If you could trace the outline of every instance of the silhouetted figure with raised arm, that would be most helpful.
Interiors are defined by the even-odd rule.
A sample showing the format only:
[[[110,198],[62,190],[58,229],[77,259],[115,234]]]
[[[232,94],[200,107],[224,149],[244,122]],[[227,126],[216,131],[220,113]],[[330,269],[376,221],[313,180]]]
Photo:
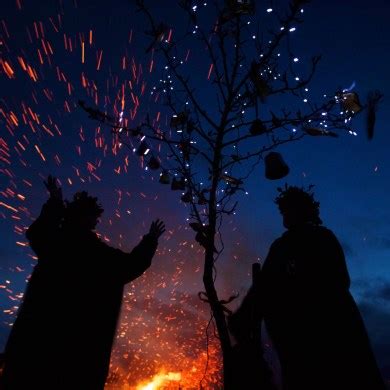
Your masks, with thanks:
[[[26,235],[32,248],[38,257],[38,262],[34,269],[6,347],[5,365],[0,388],[6,390],[38,389],[43,390],[102,390],[108,373],[111,349],[121,305],[124,285],[140,276],[150,265],[158,244],[158,239],[165,230],[163,222],[156,220],[138,245],[129,253],[110,247],[98,238],[94,230],[103,211],[96,198],[90,196],[85,192],[76,193],[72,202],[63,202],[61,188],[57,186],[55,178],[50,176],[45,184],[50,194],[50,198],[43,207],[40,215],[27,231]]]
[[[364,389],[371,390],[384,389],[385,387],[374,357],[361,315],[349,291],[350,282],[343,251],[335,235],[328,229],[322,226],[322,222],[319,216],[319,203],[315,201],[312,192],[300,188],[286,185],[275,201],[283,217],[283,223],[287,230],[282,236],[273,242],[261,273],[257,298],[267,329],[280,359],[284,390]]]

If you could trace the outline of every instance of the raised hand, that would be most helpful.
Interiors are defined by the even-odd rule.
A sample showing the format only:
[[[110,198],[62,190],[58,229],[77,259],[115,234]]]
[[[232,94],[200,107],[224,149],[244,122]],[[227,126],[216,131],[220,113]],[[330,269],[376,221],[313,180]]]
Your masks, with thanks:
[[[53,176],[49,175],[47,181],[44,181],[44,184],[48,191],[49,191],[50,197],[54,199],[61,200],[61,202],[63,198],[62,193],[62,188],[57,185],[57,178]]]
[[[150,228],[149,233],[149,235],[157,239],[165,232],[165,226],[164,222],[158,219],[154,221],[153,221]]]

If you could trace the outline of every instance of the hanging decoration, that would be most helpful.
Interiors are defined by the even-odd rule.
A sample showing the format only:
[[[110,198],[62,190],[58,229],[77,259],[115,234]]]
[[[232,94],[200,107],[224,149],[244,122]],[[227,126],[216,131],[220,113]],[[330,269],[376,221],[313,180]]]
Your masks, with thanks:
[[[160,176],[159,182],[162,184],[166,184],[166,185],[170,184],[170,176],[168,172],[169,171],[164,170],[160,175]]]
[[[184,177],[178,179],[174,177],[172,181],[171,188],[173,190],[185,190],[185,181]]]
[[[205,197],[205,193],[209,191],[206,190],[203,190],[199,193],[198,198],[198,205],[206,205],[208,202],[207,198]]]
[[[170,127],[176,129],[181,129],[184,127],[188,120],[188,112],[186,111],[184,111],[177,114],[174,114],[171,118],[170,123]]]
[[[271,93],[271,89],[268,84],[266,80],[262,77],[259,71],[259,69],[260,65],[254,61],[253,61],[251,65],[250,74],[249,72],[249,77],[255,89],[255,93],[263,102],[267,96]]]
[[[160,163],[158,159],[155,157],[153,156],[152,155],[147,164],[148,168],[150,168],[152,170],[156,170],[160,168]]]
[[[267,133],[267,129],[263,122],[261,120],[257,119],[255,119],[252,123],[250,129],[250,133],[253,135],[261,135]]]
[[[235,15],[254,14],[255,10],[255,1],[253,0],[227,0],[225,1],[227,9],[230,13],[231,14]]]
[[[190,203],[193,199],[191,191],[187,191],[183,196],[182,194],[181,200],[185,203]]]
[[[376,119],[376,114],[377,108],[383,96],[381,92],[377,91],[370,91],[368,95],[367,102],[367,113],[366,122],[367,136],[370,141],[373,138]]]
[[[361,106],[358,94],[354,92],[343,92],[341,95],[341,99],[340,99],[343,110],[346,111],[351,112],[355,114],[362,110],[362,106]]]
[[[181,142],[180,141],[179,148],[183,155],[183,159],[186,161],[188,161],[190,158],[191,149],[191,145],[189,140],[185,140]]]
[[[264,158],[265,164],[265,175],[267,179],[271,180],[275,180],[280,179],[288,175],[289,171],[289,167],[287,165],[284,161],[280,153],[275,152],[271,152]]]
[[[238,186],[243,184],[243,181],[239,179],[238,179],[226,174],[223,174],[221,177],[221,179],[227,182],[229,184],[238,187]]]
[[[312,127],[304,127],[303,130],[306,133],[311,136],[325,136],[338,137],[338,134],[334,132],[320,128]]]
[[[204,225],[200,223],[196,222],[193,222],[189,224],[192,229],[196,232],[195,240],[202,246],[206,249],[208,244],[207,242],[208,236],[210,232],[208,231],[210,230],[208,225]],[[213,252],[218,253],[214,245],[213,250]]]

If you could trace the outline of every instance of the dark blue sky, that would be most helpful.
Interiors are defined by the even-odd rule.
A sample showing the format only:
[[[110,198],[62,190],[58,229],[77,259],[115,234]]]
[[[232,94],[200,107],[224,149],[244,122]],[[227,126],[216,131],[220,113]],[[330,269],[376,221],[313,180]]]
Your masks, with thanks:
[[[122,81],[131,78],[131,58],[147,69],[151,55],[145,55],[144,22],[139,14],[134,14],[131,2],[116,0],[108,7],[106,2],[92,1],[63,2],[62,28],[58,23],[57,15],[61,2],[42,1],[20,0],[23,9],[18,10],[16,1],[4,0],[0,11],[0,107],[6,115],[0,114],[0,147],[10,155],[2,154],[10,163],[0,160],[0,308],[0,349],[4,346],[12,316],[7,312],[15,305],[34,262],[28,249],[22,245],[26,240],[21,232],[37,215],[46,197],[41,178],[52,172],[63,182],[65,196],[84,188],[100,197],[106,209],[100,231],[111,239],[112,245],[130,249],[147,229],[152,219],[158,216],[165,218],[169,230],[164,239],[152,270],[135,289],[135,293],[147,292],[159,301],[159,308],[166,304],[176,292],[194,294],[201,289],[201,273],[194,273],[201,264],[200,247],[191,248],[192,233],[186,229],[187,210],[179,201],[179,197],[156,183],[157,175],[141,170],[137,159],[124,151],[116,157],[95,147],[96,125],[74,106],[78,99],[89,99],[81,85],[82,71],[90,82],[94,80],[100,96],[99,107],[112,106]],[[238,215],[226,222],[225,234],[226,250],[221,258],[218,282],[222,292],[245,291],[250,282],[250,264],[259,258],[264,259],[271,242],[283,232],[280,215],[273,202],[277,186],[286,183],[300,185],[314,184],[316,197],[321,203],[321,216],[326,226],[333,230],[343,245],[352,281],[352,292],[361,309],[380,365],[390,378],[390,211],[387,200],[390,189],[390,136],[386,117],[390,109],[390,80],[388,76],[390,61],[390,3],[386,0],[352,1],[316,1],[305,9],[305,23],[299,26],[291,39],[295,54],[302,59],[321,53],[322,59],[310,89],[313,100],[340,87],[347,88],[355,83],[355,90],[363,99],[370,89],[381,89],[385,97],[378,114],[374,140],[368,141],[365,133],[363,116],[356,118],[354,127],[359,136],[344,135],[337,139],[331,138],[307,137],[301,142],[287,145],[279,149],[290,166],[291,172],[287,178],[275,183],[264,179],[264,167],[260,165],[245,185],[249,195],[241,196]],[[85,64],[81,63],[81,50],[79,45],[71,52],[64,47],[64,33],[76,42],[80,32],[85,35]],[[42,21],[45,33],[43,41],[51,43],[54,54],[45,55],[40,32],[35,37],[34,22]],[[173,1],[168,1],[154,9],[160,15],[174,21]],[[27,109],[25,114],[34,124],[36,132],[22,122],[23,104],[39,115],[41,124],[37,124]],[[196,72],[207,72],[209,61],[202,62],[202,57],[194,55],[190,64]],[[34,82],[22,68],[17,57],[22,57],[37,73],[38,81]],[[12,135],[6,128],[7,120],[12,121],[12,111],[19,122]],[[157,70],[150,75],[146,70],[142,78],[151,86]],[[158,284],[145,289],[161,277],[169,286],[159,289]],[[15,77],[9,78],[4,67],[5,61],[12,67]],[[88,170],[87,161],[93,163],[100,182]],[[126,154],[130,155],[128,172],[123,172],[123,163]],[[201,89],[206,103],[210,95],[210,89]],[[88,44],[88,31],[93,29],[93,45]],[[54,132],[53,138],[42,127],[42,122]],[[34,144],[44,153],[46,161],[42,161]],[[122,70],[122,56],[126,56],[127,70]],[[149,104],[145,97],[140,104],[145,111]],[[40,64],[36,48],[42,53],[44,64]],[[84,128],[85,142],[80,138],[80,126]],[[95,69],[103,48],[100,70]],[[109,145],[109,129],[102,129]],[[120,164],[122,168],[120,176],[113,171]],[[54,124],[58,125],[63,136],[58,136]],[[57,68],[65,75],[59,82]],[[111,96],[111,102],[104,101],[103,95]],[[17,146],[17,141],[21,141],[26,151]],[[33,37],[30,44],[26,26]],[[70,113],[66,111],[65,100],[70,106]],[[68,96],[68,81],[73,92]],[[53,94],[51,101],[44,93]],[[128,36],[133,30],[132,43]],[[4,205],[15,207],[16,212]],[[60,31],[56,32],[51,21]]]

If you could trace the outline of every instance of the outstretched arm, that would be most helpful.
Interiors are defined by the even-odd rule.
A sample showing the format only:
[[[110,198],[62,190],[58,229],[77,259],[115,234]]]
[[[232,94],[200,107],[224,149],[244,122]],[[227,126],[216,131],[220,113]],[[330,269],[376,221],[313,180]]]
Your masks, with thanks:
[[[50,248],[54,243],[57,235],[60,223],[63,217],[65,207],[63,203],[61,187],[57,186],[56,177],[48,176],[48,180],[43,182],[45,185],[49,192],[50,196],[47,202],[43,206],[39,216],[31,225],[26,232],[26,236],[30,243],[30,245],[39,258],[45,257],[49,254]]]
[[[148,234],[146,234],[138,245],[129,253],[125,253],[118,249],[112,249],[113,253],[111,258],[115,258],[117,260],[112,262],[115,269],[115,274],[124,284],[128,283],[142,275],[150,266],[158,244],[158,238],[165,232],[165,226],[163,222],[158,219],[152,223]]]

